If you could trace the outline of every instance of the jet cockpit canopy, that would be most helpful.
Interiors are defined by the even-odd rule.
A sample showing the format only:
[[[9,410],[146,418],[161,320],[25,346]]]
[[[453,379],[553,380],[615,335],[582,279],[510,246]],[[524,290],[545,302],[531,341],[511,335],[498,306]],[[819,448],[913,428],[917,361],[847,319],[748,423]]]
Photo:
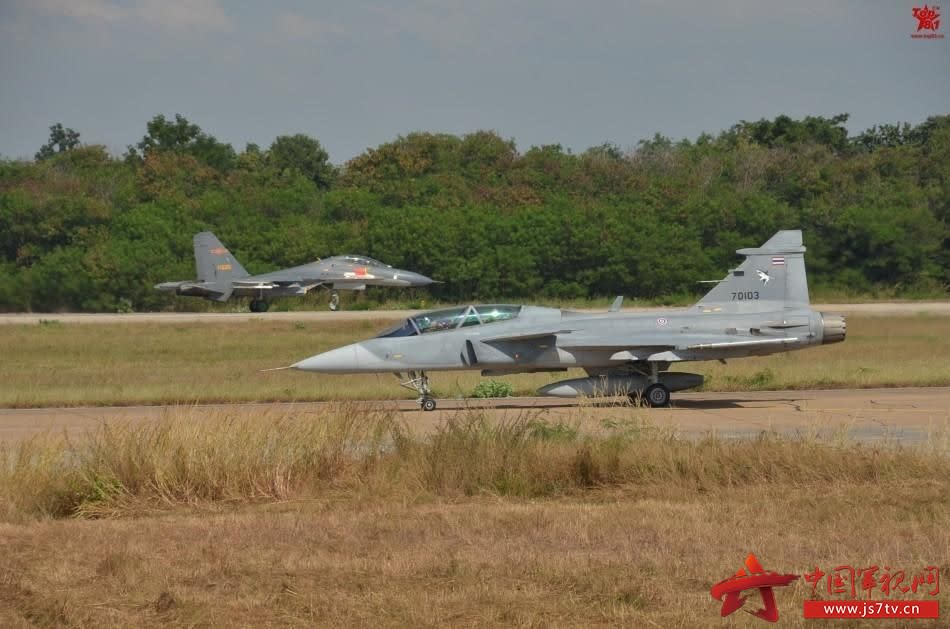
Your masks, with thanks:
[[[345,261],[358,265],[380,267],[387,268],[391,268],[391,265],[387,265],[382,262],[366,256],[361,256],[346,254],[346,255],[337,256]]]
[[[388,329],[380,334],[376,338],[410,336],[485,324],[513,319],[519,315],[522,309],[521,305],[493,304],[491,305],[473,305],[440,310],[423,313],[410,318],[398,326]]]

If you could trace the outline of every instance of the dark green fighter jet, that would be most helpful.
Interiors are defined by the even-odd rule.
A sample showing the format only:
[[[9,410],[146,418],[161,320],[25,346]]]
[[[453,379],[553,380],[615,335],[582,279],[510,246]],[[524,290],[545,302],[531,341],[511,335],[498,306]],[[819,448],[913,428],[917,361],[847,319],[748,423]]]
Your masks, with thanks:
[[[397,269],[366,256],[348,255],[335,256],[298,266],[258,275],[250,275],[231,253],[212,232],[202,232],[195,235],[193,240],[198,280],[165,282],[154,286],[157,290],[171,292],[183,296],[196,296],[220,302],[228,301],[232,297],[251,297],[250,308],[252,312],[266,312],[271,298],[303,295],[315,287],[324,286],[331,288],[330,309],[337,310],[339,306],[339,290],[364,290],[367,286],[420,287],[435,283],[432,279],[414,272]]]
[[[801,231],[780,231],[760,247],[738,250],[746,258],[693,307],[656,314],[620,313],[618,299],[608,313],[580,313],[551,308],[514,305],[470,305],[416,315],[373,338],[310,357],[291,366],[296,369],[326,373],[395,372],[404,386],[418,391],[420,407],[429,411],[436,407],[425,372],[437,370],[481,370],[482,375],[559,371],[582,367],[588,376],[555,382],[540,389],[542,395],[569,397],[584,395],[630,395],[653,406],[668,406],[671,392],[702,385],[702,375],[668,370],[676,363],[727,359],[783,352],[845,340],[846,322],[841,315],[819,313],[810,308]]]

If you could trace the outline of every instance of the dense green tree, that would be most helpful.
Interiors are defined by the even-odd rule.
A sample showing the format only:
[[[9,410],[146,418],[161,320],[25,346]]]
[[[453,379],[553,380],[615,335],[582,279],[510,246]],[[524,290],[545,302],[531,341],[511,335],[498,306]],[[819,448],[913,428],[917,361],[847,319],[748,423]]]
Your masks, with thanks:
[[[734,136],[745,137],[758,144],[772,148],[805,143],[814,143],[824,145],[836,151],[844,150],[848,144],[848,133],[845,126],[850,114],[843,113],[829,118],[818,116],[809,116],[799,122],[783,114],[771,121],[763,119],[756,122],[742,121],[729,132]]]
[[[50,136],[48,141],[35,155],[35,159],[38,161],[49,158],[58,153],[69,151],[79,146],[80,142],[80,134],[72,129],[63,127],[61,123],[56,123],[50,127]]]
[[[268,150],[267,158],[270,164],[280,172],[295,171],[302,174],[313,182],[318,188],[328,189],[331,185],[335,176],[335,169],[329,162],[328,153],[324,150],[319,141],[304,134],[296,134],[291,136],[278,136]]]
[[[175,114],[175,121],[170,121],[160,114],[147,123],[147,133],[135,147],[129,147],[127,155],[132,162],[158,152],[171,152],[191,155],[200,162],[216,169],[225,170],[232,166],[236,156],[232,147],[228,144],[219,142],[216,138],[203,132],[198,125],[191,123],[181,114]]]
[[[735,249],[766,240],[777,229],[801,227],[806,231],[812,286],[859,292],[946,295],[950,279],[950,116],[934,116],[918,125],[881,125],[848,139],[843,116],[742,122],[720,135],[676,141],[658,134],[626,153],[609,143],[575,154],[557,145],[541,145],[519,152],[514,142],[487,130],[464,135],[412,133],[362,153],[336,172],[317,140],[303,135],[280,136],[266,151],[250,144],[239,155],[182,117],[153,119],[143,140],[123,160],[111,157],[103,147],[71,145],[67,128],[46,154],[32,162],[0,160],[0,310],[112,310],[207,306],[203,301],[174,300],[152,288],[159,281],[194,277],[192,233],[213,229],[251,272],[262,272],[340,253],[364,253],[445,281],[429,289],[436,298],[452,301],[610,296],[659,297],[698,291],[697,280],[715,279],[736,262]]]

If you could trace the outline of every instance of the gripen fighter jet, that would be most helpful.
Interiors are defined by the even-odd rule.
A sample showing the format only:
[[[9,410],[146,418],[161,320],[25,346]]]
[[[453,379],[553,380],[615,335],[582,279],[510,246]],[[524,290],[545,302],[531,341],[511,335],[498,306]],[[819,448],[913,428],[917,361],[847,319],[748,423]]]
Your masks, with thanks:
[[[330,310],[339,309],[339,290],[364,290],[367,286],[420,287],[432,284],[434,280],[414,272],[397,269],[366,256],[344,255],[331,257],[306,264],[259,275],[250,275],[212,232],[202,232],[195,235],[193,240],[198,280],[166,282],[154,286],[157,290],[171,292],[181,296],[194,296],[224,303],[233,296],[251,296],[250,308],[252,312],[266,312],[271,298],[303,295],[312,289],[322,285],[331,287]]]
[[[580,313],[551,308],[514,305],[483,305],[465,306],[416,315],[373,338],[310,357],[291,366],[300,370],[330,373],[393,372],[403,380],[402,385],[418,392],[420,406],[427,411],[436,407],[425,372],[437,370],[481,370],[482,375],[565,371],[569,368],[583,368],[588,376],[555,382],[539,389],[542,395],[573,397],[581,395],[630,395],[652,406],[667,406],[672,392],[702,385],[703,375],[668,370],[674,363],[728,359],[770,354],[843,341],[847,330],[843,316],[817,312],[810,309],[801,230],[779,231],[761,247],[737,250],[745,259],[693,307],[660,314],[627,314],[619,312],[619,297],[608,313]]]

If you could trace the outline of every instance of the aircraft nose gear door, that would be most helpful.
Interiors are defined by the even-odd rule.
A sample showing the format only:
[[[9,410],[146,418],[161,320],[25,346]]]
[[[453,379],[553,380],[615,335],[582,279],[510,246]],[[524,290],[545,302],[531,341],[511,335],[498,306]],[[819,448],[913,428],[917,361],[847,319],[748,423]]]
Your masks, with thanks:
[[[418,402],[423,411],[431,411],[435,410],[437,405],[435,399],[431,394],[431,390],[429,386],[428,378],[424,371],[410,371],[404,376],[400,373],[395,373],[396,377],[400,379],[400,385],[406,388],[416,391],[420,395]]]

